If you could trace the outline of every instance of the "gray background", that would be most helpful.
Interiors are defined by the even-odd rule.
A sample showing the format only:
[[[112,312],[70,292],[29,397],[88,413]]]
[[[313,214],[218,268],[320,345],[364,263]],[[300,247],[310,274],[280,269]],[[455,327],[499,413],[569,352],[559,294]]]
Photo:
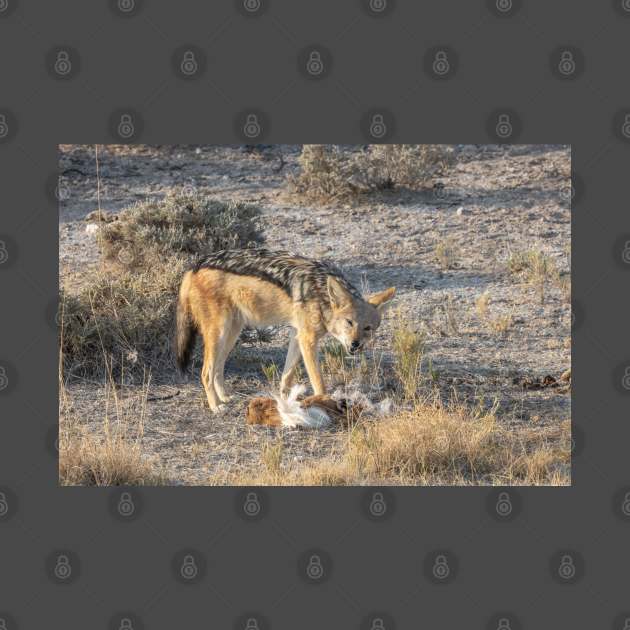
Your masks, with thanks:
[[[0,5],[0,112],[11,129],[0,141],[0,236],[7,254],[0,266],[0,362],[9,382],[0,392],[0,479],[9,507],[0,519],[0,614],[7,628],[106,628],[117,611],[134,612],[132,628],[232,628],[238,617],[253,610],[267,617],[259,628],[359,628],[372,611],[385,611],[400,628],[497,628],[493,614],[516,614],[510,628],[624,628],[630,573],[629,523],[620,506],[628,475],[628,393],[618,383],[630,359],[627,331],[629,307],[628,270],[620,255],[627,239],[630,143],[620,134],[620,121],[630,106],[630,15],[621,1],[524,0],[501,18],[483,0],[399,0],[380,15],[370,15],[359,0],[272,0],[257,14],[245,15],[233,1],[143,0],[132,15],[116,14],[114,2],[1,0]],[[441,488],[395,489],[396,513],[379,523],[367,518],[362,509],[363,489],[268,489],[264,518],[248,522],[235,513],[236,490],[225,488],[140,489],[143,512],[129,523],[113,517],[108,507],[113,489],[58,489],[53,431],[57,420],[57,343],[50,313],[57,291],[57,208],[49,186],[56,170],[58,143],[109,143],[112,112],[135,111],[137,141],[149,143],[239,143],[235,117],[251,108],[265,113],[265,142],[366,143],[360,120],[365,111],[383,108],[395,119],[394,142],[489,143],[488,118],[502,108],[515,112],[522,126],[519,143],[572,143],[573,167],[583,183],[573,203],[573,294],[577,304],[573,335],[575,447],[572,488],[509,490],[522,501],[522,511],[507,523],[496,519],[488,508],[491,489]],[[184,547],[205,553],[206,574],[198,584],[182,584],[173,578],[170,560]],[[321,585],[308,584],[298,573],[298,556],[312,546],[329,552],[334,568]],[[447,584],[433,584],[424,573],[425,556],[442,548],[458,559],[458,576]],[[457,53],[456,73],[438,81],[426,72],[425,52],[438,45]],[[326,48],[329,62],[323,79],[308,79],[297,65],[304,48],[315,43]],[[76,553],[74,582],[57,584],[47,574],[47,557],[58,549]],[[176,75],[173,52],[191,46],[205,56],[201,75],[185,79]],[[566,550],[583,559],[576,584],[554,580],[553,557]],[[576,76],[562,78],[555,70],[553,52],[564,45],[578,51]],[[72,71],[64,79],[50,66],[59,48],[71,51]]]

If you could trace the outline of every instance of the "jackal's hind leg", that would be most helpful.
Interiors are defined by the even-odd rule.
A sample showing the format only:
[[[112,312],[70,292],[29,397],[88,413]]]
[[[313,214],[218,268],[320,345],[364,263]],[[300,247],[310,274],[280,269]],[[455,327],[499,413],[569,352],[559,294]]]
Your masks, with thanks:
[[[204,359],[201,374],[201,381],[206,393],[209,407],[214,412],[218,411],[220,401],[216,391],[214,383],[215,379],[215,368],[218,352],[220,351],[219,340],[220,334],[217,328],[208,326],[202,331],[204,346]]]
[[[216,393],[221,402],[225,403],[230,400],[230,396],[225,393],[224,371],[225,363],[238,338],[242,328],[235,320],[226,325],[224,334],[224,338],[220,341],[219,346],[220,350],[217,354],[217,358],[215,362],[214,379],[214,385]]]

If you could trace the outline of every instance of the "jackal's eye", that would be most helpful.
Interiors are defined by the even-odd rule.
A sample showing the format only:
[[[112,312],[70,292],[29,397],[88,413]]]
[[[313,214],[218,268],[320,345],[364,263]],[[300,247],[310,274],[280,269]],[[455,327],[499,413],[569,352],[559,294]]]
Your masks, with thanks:
[[[353,326],[353,321],[349,319],[346,319],[346,323],[350,326]]]
[[[372,327],[368,325],[364,329],[364,331],[368,332],[372,330]]]

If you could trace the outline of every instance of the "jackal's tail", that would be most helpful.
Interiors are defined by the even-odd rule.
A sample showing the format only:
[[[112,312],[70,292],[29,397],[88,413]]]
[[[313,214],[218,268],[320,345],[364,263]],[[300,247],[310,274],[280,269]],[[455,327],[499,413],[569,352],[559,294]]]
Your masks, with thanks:
[[[177,364],[181,372],[184,373],[190,361],[195,342],[197,330],[191,312],[189,295],[191,286],[193,271],[187,271],[184,276],[180,286],[176,310],[176,322],[175,341],[174,346]]]

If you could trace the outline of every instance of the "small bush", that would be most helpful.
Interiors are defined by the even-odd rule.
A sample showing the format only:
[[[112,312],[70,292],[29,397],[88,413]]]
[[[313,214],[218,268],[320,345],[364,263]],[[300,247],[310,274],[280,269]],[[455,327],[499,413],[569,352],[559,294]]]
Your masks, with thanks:
[[[289,177],[289,186],[294,193],[316,202],[328,202],[351,199],[362,194],[405,187],[414,189],[427,185],[437,175],[447,170],[452,164],[454,160],[452,148],[445,145],[372,145],[361,151],[355,151],[336,145],[304,145],[299,161],[300,170],[298,174]]]
[[[166,195],[163,200],[151,200],[139,203],[119,213],[116,220],[101,225],[100,234],[104,257],[127,268],[135,269],[161,263],[159,259],[165,256],[181,256],[188,258],[206,252],[242,247],[262,242],[262,238],[253,221],[260,213],[257,207],[239,202],[224,202],[195,193],[188,194],[174,193]]]
[[[158,368],[166,362],[171,363],[171,337],[175,300],[179,283],[185,267],[183,261],[175,259],[167,266],[153,267],[136,274],[126,270],[114,275],[103,272],[95,274],[90,284],[85,286],[74,295],[61,291],[60,306],[60,343],[64,373],[78,375],[103,374],[110,370],[117,376],[124,371],[128,376],[142,375],[148,366]]]
[[[252,221],[260,213],[256,207],[238,203],[226,203],[195,194],[170,194],[161,201],[149,201],[135,205],[121,212],[115,221],[100,224],[99,233],[104,259],[116,264],[93,274],[77,292],[70,293],[60,289],[60,313],[62,366],[65,374],[83,375],[111,373],[116,377],[123,372],[130,377],[143,376],[147,368],[155,369],[172,365],[171,346],[174,307],[180,281],[185,270],[194,256],[217,249],[248,246],[262,240]]]

